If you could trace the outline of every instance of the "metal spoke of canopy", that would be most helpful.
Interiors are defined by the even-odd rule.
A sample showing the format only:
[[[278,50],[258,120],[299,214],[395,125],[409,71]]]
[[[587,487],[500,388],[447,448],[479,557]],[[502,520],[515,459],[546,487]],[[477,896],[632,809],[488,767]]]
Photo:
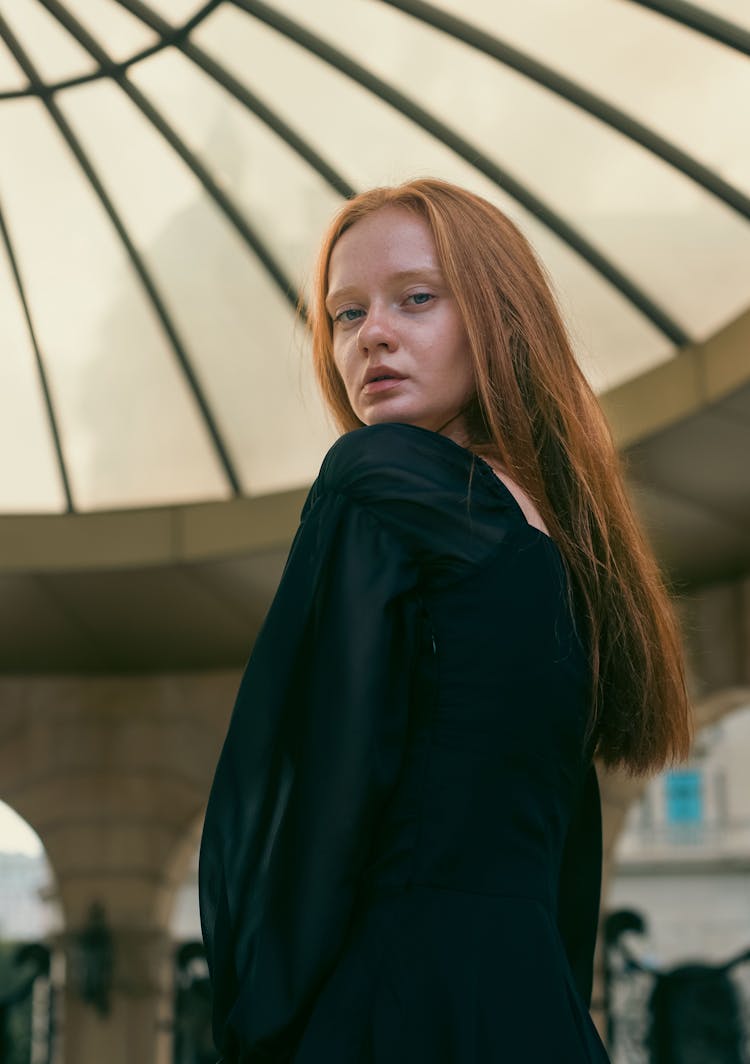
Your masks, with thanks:
[[[634,3],[657,12],[746,55],[750,55],[750,34],[732,22],[685,0],[629,0]]]
[[[746,218],[750,218],[750,199],[697,160],[618,108],[532,57],[457,17],[449,14],[422,0],[380,0],[431,25],[481,51],[569,101],[647,149],[699,184],[712,194],[730,205]]]
[[[60,439],[60,435],[54,408],[51,397],[43,360],[39,346],[24,286],[10,234],[6,225],[1,202],[0,204],[0,229],[8,258],[23,309],[35,357],[39,380],[50,425],[65,495],[67,512],[72,512],[73,506],[69,479]]]

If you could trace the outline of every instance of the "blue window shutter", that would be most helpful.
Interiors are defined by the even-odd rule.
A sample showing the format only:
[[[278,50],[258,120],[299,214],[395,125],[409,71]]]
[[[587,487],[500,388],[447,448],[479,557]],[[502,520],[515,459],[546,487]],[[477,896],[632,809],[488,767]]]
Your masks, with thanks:
[[[699,770],[672,771],[665,776],[666,798],[666,816],[668,824],[697,824],[702,823],[704,818],[702,775]]]

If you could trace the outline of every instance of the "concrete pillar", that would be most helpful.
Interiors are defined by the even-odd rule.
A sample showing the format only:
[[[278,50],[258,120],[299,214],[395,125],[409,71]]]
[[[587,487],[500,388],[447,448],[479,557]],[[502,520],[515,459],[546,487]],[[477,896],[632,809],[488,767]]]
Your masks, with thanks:
[[[165,930],[115,926],[112,931],[114,967],[109,1009],[103,1014],[82,998],[67,975],[62,1012],[63,1058],[67,1063],[105,1061],[109,1064],[134,1064],[139,1061],[171,1064],[172,982],[172,944]],[[78,928],[59,936],[56,945],[65,956],[67,973],[73,968]]]

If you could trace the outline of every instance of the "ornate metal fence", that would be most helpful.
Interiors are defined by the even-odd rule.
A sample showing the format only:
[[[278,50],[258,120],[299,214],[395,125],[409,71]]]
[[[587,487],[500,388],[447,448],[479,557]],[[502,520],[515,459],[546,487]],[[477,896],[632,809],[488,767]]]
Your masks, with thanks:
[[[9,987],[0,987],[0,1064],[50,1064],[52,1057],[52,1042],[54,1026],[54,1000],[50,983],[50,950],[46,945],[39,943],[27,943],[16,946],[11,956],[10,970],[12,974]]]
[[[634,954],[624,939],[626,932],[644,933],[647,924],[641,915],[628,909],[608,915],[605,924],[605,1005],[608,1023],[608,1040],[612,1057],[619,1064],[750,1064],[750,949],[743,949],[721,964],[692,962],[661,970],[645,963]]]

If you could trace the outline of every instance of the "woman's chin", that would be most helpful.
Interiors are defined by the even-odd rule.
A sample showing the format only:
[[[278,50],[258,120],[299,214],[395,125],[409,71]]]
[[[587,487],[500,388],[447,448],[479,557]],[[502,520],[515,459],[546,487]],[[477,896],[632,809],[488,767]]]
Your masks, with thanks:
[[[396,422],[419,425],[430,420],[429,415],[407,404],[395,402],[382,401],[367,407],[360,415],[365,424],[370,425],[386,422]]]

